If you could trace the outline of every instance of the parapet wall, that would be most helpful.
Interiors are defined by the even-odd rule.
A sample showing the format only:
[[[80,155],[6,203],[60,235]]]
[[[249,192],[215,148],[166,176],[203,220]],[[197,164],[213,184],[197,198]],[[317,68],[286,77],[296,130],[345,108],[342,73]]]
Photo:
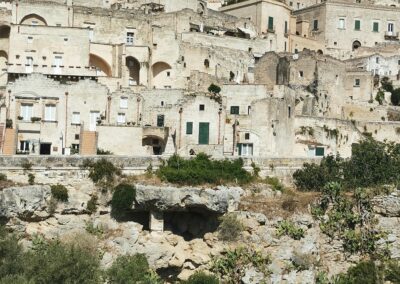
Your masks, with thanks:
[[[81,168],[85,160],[90,159],[94,161],[104,158],[123,168],[123,174],[134,175],[144,174],[146,170],[150,165],[153,170],[157,170],[168,157],[162,156],[137,157],[119,156],[94,156],[90,157],[72,156],[17,156],[0,156],[0,173],[6,174],[9,179],[18,182],[25,183],[27,179],[26,171],[23,166],[27,164],[32,164],[32,168],[28,171],[36,175],[36,182],[43,183],[55,183],[67,179],[78,179],[87,178],[88,172]],[[256,166],[260,167],[260,175],[264,177],[267,176],[276,176],[287,183],[291,182],[293,172],[302,167],[304,163],[319,163],[321,159],[287,158],[244,158],[244,168],[249,171],[253,170],[252,163],[254,162]]]

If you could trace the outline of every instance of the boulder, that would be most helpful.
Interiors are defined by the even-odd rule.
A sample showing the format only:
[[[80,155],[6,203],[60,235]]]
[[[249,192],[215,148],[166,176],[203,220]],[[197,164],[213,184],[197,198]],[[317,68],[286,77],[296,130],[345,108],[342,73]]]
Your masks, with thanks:
[[[15,217],[21,220],[30,221],[39,221],[47,218],[51,215],[47,211],[48,203],[51,193],[50,186],[44,185],[29,185],[31,186],[14,187],[6,188],[0,191],[0,217],[8,219]]]
[[[372,207],[373,205],[373,210],[374,212],[384,216],[393,217],[400,217],[400,193],[398,192],[393,192],[393,193],[389,195],[379,196],[374,197],[371,201]]]
[[[170,186],[165,187],[141,185],[136,185],[136,203],[133,209],[164,211],[189,211],[192,209],[201,209],[219,214],[237,210],[239,204],[240,198],[244,191],[239,187],[228,187],[220,186],[215,189],[205,189],[190,187],[179,188]]]

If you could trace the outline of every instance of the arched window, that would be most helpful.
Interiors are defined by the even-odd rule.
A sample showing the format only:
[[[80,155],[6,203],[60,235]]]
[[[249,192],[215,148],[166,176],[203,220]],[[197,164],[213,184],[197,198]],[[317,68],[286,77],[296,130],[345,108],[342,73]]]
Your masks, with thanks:
[[[128,69],[129,73],[129,85],[139,85],[140,83],[140,64],[138,60],[135,58],[130,56],[126,58],[126,65]]]
[[[354,41],[352,45],[352,49],[353,51],[359,48],[360,46],[361,48],[361,45],[360,41],[356,40],[357,41]]]
[[[164,72],[166,73],[168,70],[172,69],[170,65],[168,63],[162,62],[157,62],[152,66],[153,78],[157,78],[156,77]]]
[[[31,25],[36,26],[34,25],[41,26],[47,26],[47,21],[42,17],[36,14],[31,14],[24,16],[20,22],[21,25]]]

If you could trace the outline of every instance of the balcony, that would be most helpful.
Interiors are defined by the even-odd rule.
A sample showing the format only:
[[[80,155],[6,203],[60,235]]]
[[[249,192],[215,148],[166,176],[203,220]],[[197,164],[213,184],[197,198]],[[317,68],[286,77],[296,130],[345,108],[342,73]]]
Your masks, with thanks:
[[[399,32],[394,32],[386,31],[385,34],[384,38],[386,39],[384,40],[398,41],[399,39]]]

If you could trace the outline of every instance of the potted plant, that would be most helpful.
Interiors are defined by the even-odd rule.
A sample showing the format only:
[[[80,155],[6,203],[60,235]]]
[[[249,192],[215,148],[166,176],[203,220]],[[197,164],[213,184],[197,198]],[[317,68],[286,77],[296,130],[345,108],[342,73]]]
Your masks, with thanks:
[[[23,120],[23,116],[20,116],[20,115],[16,118],[19,120]]]

